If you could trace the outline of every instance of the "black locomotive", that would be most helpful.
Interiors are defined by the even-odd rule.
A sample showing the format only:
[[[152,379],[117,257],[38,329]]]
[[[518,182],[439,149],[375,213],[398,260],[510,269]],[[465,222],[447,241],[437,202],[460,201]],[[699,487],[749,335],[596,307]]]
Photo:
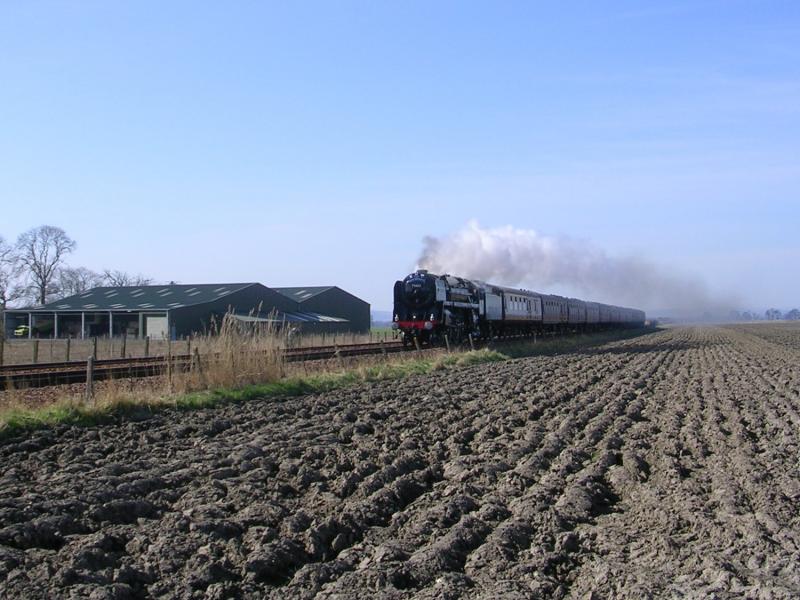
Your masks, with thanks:
[[[402,332],[404,342],[437,343],[447,334],[450,341],[458,342],[469,335],[480,338],[541,332],[574,330],[579,331],[607,328],[628,328],[645,326],[645,315],[644,311],[559,296],[543,294],[529,290],[509,288],[449,275],[435,275],[419,269],[394,285],[394,327]]]

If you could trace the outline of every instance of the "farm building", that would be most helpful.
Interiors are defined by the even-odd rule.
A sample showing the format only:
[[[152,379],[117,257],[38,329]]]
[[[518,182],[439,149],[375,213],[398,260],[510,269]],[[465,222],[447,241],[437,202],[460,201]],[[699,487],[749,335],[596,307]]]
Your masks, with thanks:
[[[327,286],[325,287],[275,287],[274,290],[282,294],[297,304],[299,309],[306,312],[319,313],[347,320],[351,324],[351,331],[368,332],[371,324],[370,313],[370,304],[336,286]]]
[[[287,325],[307,333],[328,333],[364,330],[363,319],[352,321],[343,315],[353,314],[352,303],[358,302],[366,306],[367,331],[369,327],[369,305],[340,289],[341,298],[349,304],[337,308],[334,295],[326,305],[333,312],[323,313],[314,309],[321,303],[306,304],[258,283],[237,283],[233,284],[164,285],[120,287],[100,287],[34,308],[7,310],[4,315],[4,329],[6,337],[21,337],[56,338],[80,338],[124,335],[129,337],[158,339],[167,338],[176,339],[208,331],[229,311],[244,323],[276,323],[281,326]]]

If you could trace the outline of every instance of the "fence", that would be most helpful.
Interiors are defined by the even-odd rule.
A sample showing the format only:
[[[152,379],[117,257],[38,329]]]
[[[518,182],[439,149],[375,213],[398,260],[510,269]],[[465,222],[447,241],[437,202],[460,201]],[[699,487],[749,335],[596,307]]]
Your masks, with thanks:
[[[85,362],[88,356],[93,356],[98,360],[113,358],[131,358],[151,356],[166,356],[170,351],[174,354],[191,354],[195,347],[203,353],[210,342],[208,337],[189,338],[170,342],[162,339],[155,340],[120,337],[110,337],[80,339],[4,339],[0,336],[0,365],[77,361]],[[363,334],[338,333],[334,334],[287,335],[285,347],[298,348],[395,340],[396,333],[387,329]]]

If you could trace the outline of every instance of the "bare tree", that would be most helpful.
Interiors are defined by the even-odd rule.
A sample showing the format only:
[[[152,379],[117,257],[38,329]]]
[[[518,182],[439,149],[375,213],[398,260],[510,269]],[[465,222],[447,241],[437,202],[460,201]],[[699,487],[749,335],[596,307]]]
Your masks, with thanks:
[[[44,225],[30,230],[19,236],[16,247],[20,263],[29,279],[39,304],[45,304],[48,294],[53,291],[54,280],[63,261],[65,256],[74,250],[76,243],[59,227]]]
[[[72,267],[64,267],[58,271],[57,279],[58,297],[66,297],[82,293],[91,288],[102,286],[104,282],[103,275],[84,267],[70,268]]]
[[[788,320],[800,320],[800,310],[796,308],[795,308],[786,313],[785,318]]]
[[[766,311],[765,316],[766,320],[780,320],[782,316],[781,311],[775,308],[771,308]]]
[[[103,273],[102,277],[106,285],[114,287],[138,286],[149,285],[154,281],[150,278],[146,278],[140,274],[133,275],[123,271],[106,269]]]
[[[23,297],[25,291],[19,280],[20,268],[19,261],[14,248],[0,236],[0,315],[5,310],[8,304]]]

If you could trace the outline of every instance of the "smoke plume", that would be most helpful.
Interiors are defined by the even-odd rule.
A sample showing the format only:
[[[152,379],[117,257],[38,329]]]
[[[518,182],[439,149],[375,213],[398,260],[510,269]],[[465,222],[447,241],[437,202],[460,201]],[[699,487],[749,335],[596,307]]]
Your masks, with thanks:
[[[697,314],[725,311],[724,303],[711,298],[702,282],[668,273],[642,259],[634,257],[615,257],[585,242],[567,238],[545,237],[532,230],[518,229],[510,226],[488,229],[483,228],[474,220],[459,231],[441,238],[425,236],[418,266],[434,273],[448,273],[501,285],[524,287],[546,293],[568,293],[585,299],[646,309],[667,308]]]

